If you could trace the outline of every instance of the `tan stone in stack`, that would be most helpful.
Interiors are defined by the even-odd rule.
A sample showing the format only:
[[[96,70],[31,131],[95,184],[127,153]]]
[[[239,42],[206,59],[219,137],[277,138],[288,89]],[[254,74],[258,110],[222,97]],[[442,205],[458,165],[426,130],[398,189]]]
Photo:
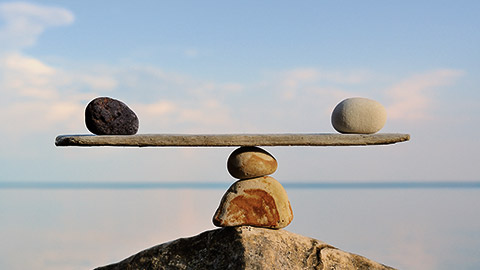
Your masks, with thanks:
[[[221,227],[243,226],[247,225],[252,226],[278,229],[286,227],[293,219],[293,214],[287,194],[283,187],[279,182],[269,175],[275,172],[277,168],[277,162],[273,156],[263,149],[256,147],[240,147],[233,152],[228,159],[227,164],[227,168],[230,174],[235,178],[240,179],[231,185],[224,195],[216,212],[213,218],[214,225]]]

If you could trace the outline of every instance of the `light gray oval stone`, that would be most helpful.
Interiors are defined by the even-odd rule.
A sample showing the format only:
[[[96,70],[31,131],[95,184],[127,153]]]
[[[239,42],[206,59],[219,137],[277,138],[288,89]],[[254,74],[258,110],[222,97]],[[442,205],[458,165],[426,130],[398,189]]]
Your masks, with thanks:
[[[366,134],[372,134],[377,132],[382,129],[386,122],[387,116],[386,110],[383,105],[376,101],[371,99],[356,97],[358,98],[349,98],[342,101],[336,106],[332,113],[331,120],[333,126],[338,132],[343,133]]]

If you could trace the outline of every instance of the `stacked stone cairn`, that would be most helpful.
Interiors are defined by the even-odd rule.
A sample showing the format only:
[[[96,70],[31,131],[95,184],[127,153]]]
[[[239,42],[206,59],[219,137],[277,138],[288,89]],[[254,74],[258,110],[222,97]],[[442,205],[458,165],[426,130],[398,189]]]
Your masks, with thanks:
[[[99,268],[103,270],[112,269],[244,269],[375,269],[382,270],[393,269],[354,254],[344,252],[315,239],[293,234],[281,229],[289,225],[293,219],[293,212],[286,192],[282,185],[270,175],[276,171],[278,164],[276,160],[270,153],[256,146],[242,146],[231,153],[227,161],[227,168],[232,177],[238,180],[231,185],[222,198],[213,218],[214,225],[223,228],[205,232],[197,236],[179,239],[150,248],[114,264]],[[139,121],[134,112],[123,102],[107,97],[98,97],[90,102],[85,109],[85,123],[89,131],[97,135],[134,135],[138,131]],[[378,132],[386,123],[386,110],[380,103],[366,98],[351,98],[341,101],[333,110],[331,119],[334,129],[340,133],[359,134],[372,134]]]
[[[214,226],[226,227],[250,226],[276,229],[280,229],[289,225],[293,219],[292,209],[286,192],[282,185],[270,175],[276,171],[278,165],[276,160],[270,153],[256,146],[243,146],[232,152],[227,161],[227,168],[230,174],[238,180],[231,185],[222,198],[220,204],[213,217]],[[138,131],[139,121],[135,113],[123,102],[107,97],[97,97],[87,105],[85,112],[85,124],[90,131],[97,135],[134,135]],[[335,108],[332,113],[331,119],[333,128],[341,133],[362,134],[372,134],[378,132],[384,125],[386,121],[386,109],[376,101],[365,98],[349,98],[340,102]]]
[[[221,200],[220,204],[213,218],[213,224],[220,227],[251,226],[278,229],[286,227],[293,219],[293,214],[289,200],[286,192],[282,185],[275,179],[269,175],[273,174],[276,170],[278,165],[276,159],[266,151],[258,147],[252,146],[247,146],[239,148],[232,152],[227,161],[227,168],[231,176],[239,180],[232,184],[226,192]]]
[[[274,173],[277,168],[277,161],[270,153],[256,146],[249,146],[239,148],[232,152],[227,161],[227,169],[232,176],[239,180],[232,184],[223,197],[213,219],[214,225],[221,227],[231,227],[247,225],[251,226],[278,229],[286,227],[294,219],[291,207],[286,191],[280,183],[269,175]],[[349,98],[340,102],[333,111],[331,119],[333,127],[340,133],[361,134],[372,134],[378,132],[386,123],[386,110],[379,102],[365,98]]]

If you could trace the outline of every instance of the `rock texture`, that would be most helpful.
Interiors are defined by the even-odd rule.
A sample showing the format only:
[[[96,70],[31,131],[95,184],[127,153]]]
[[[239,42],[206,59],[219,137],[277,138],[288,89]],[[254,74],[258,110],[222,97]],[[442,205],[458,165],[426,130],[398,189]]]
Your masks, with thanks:
[[[55,138],[55,146],[81,146],[88,147],[92,146],[141,147],[219,147],[242,146],[358,146],[391,144],[408,141],[411,138],[409,134],[386,133],[378,134],[325,134],[318,133],[314,134],[183,134],[141,134],[130,136],[105,136],[83,135],[60,135]]]
[[[278,164],[275,158],[269,153],[263,149],[257,147],[252,146],[248,147],[241,147],[232,152],[227,161],[227,168],[229,172],[234,178],[241,179],[245,179],[259,177],[268,175],[272,174],[276,171]]]
[[[387,116],[386,109],[379,102],[365,98],[348,98],[339,103],[332,112],[331,121],[333,126],[338,132],[343,133],[366,134],[372,134],[377,132],[382,129],[386,122]]]
[[[237,181],[226,191],[213,218],[214,225],[221,227],[250,225],[251,226],[272,228],[277,229],[286,227],[293,219],[293,214],[289,200],[286,191],[278,181],[271,177],[266,176],[262,177]]]
[[[137,133],[139,125],[139,121],[136,115],[127,105],[120,101],[107,97],[99,97],[91,101],[87,106],[85,110],[85,123],[89,131],[97,135],[133,135]]]
[[[97,268],[97,270],[131,270],[135,269],[165,270],[169,269],[174,270],[178,269],[197,270],[239,270],[243,269],[272,270],[308,269],[325,270],[336,269],[369,270],[388,270],[395,269],[360,256],[340,250],[320,241],[283,230],[274,230],[244,226],[224,228],[208,231],[193,237],[180,239],[153,247],[140,252],[120,262],[106,266]]]

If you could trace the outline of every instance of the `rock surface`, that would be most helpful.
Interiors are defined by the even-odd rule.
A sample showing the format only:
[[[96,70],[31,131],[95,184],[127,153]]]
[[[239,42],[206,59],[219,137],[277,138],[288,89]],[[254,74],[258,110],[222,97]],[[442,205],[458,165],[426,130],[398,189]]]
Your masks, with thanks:
[[[139,121],[136,115],[127,105],[120,101],[107,97],[98,97],[91,101],[87,106],[85,110],[85,123],[89,131],[97,135],[133,135],[137,133],[139,125]]]
[[[275,158],[271,154],[264,150],[258,147],[251,146],[249,147],[241,147],[232,152],[229,157],[227,161],[227,168],[229,172],[234,178],[241,179],[245,179],[259,177],[268,175],[272,174],[276,171],[278,164]]]
[[[244,226],[224,228],[208,231],[189,238],[183,238],[155,246],[140,252],[120,262],[106,266],[97,268],[97,270],[121,270],[145,269],[158,270],[162,269],[215,270],[267,269],[288,270],[307,269],[328,270],[332,269],[377,270],[390,270],[395,269],[360,256],[340,250],[318,240],[296,234],[283,230],[274,230]]]
[[[140,134],[129,136],[118,136],[114,135],[108,136],[80,135],[60,135],[55,138],[55,146],[86,146],[155,147],[183,147],[187,146],[192,147],[220,147],[243,146],[353,146],[382,145],[391,144],[408,141],[411,138],[409,134],[388,133],[376,134],[326,134],[317,133],[313,134]]]
[[[282,185],[272,177],[266,176],[262,177],[244,180],[240,180],[231,185],[224,195],[216,212],[213,218],[214,225],[222,227],[250,225],[251,226],[273,228],[277,229],[286,227],[293,219],[293,214],[289,200],[286,192]]]
[[[333,126],[338,132],[342,133],[365,134],[372,134],[377,132],[382,129],[386,122],[387,116],[386,109],[379,102],[365,98],[348,98],[339,103],[332,112],[331,121]]]

